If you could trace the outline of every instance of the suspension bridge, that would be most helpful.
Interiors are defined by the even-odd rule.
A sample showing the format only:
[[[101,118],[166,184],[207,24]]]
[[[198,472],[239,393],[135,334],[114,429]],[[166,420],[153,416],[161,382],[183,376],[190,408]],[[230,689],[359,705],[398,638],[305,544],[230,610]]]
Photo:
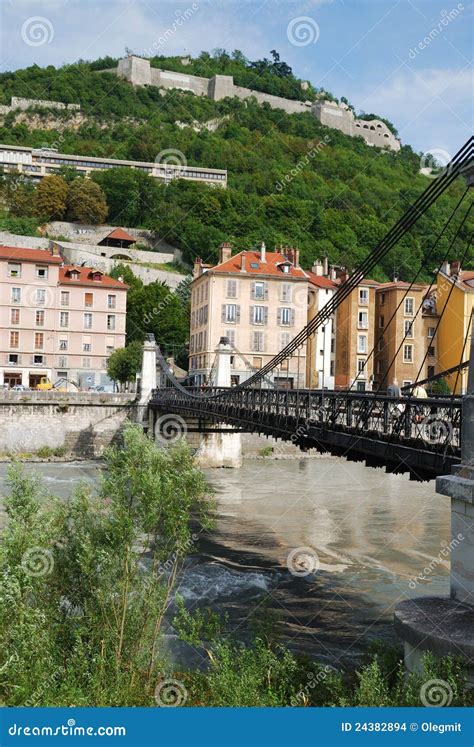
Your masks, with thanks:
[[[446,219],[424,261],[408,284],[398,309],[422,273],[434,274],[428,291],[434,286],[437,273],[450,256],[454,246],[461,240],[463,247],[459,254],[462,263],[472,261],[472,238],[467,231],[472,210],[473,160],[474,140],[472,136],[438,178],[434,179],[344,283],[340,285],[329,301],[273,359],[236,386],[212,386],[205,389],[184,386],[174,378],[162,356],[158,354],[158,361],[168,384],[153,391],[149,403],[153,432],[160,413],[176,413],[195,420],[200,432],[233,426],[236,430],[259,433],[290,441],[304,450],[313,448],[352,460],[364,460],[368,466],[383,466],[391,472],[408,472],[412,479],[425,480],[449,473],[460,464],[463,434],[463,418],[474,421],[474,410],[467,413],[461,396],[436,396],[420,399],[415,396],[417,386],[454,373],[457,377],[469,364],[466,333],[460,363],[447,371],[442,371],[427,379],[421,375],[426,356],[414,383],[404,388],[400,397],[386,395],[386,374],[374,392],[355,392],[356,378],[349,389],[336,391],[300,389],[284,390],[271,388],[268,380],[273,370],[280,369],[301,350],[311,336],[334,315],[341,304],[411,229],[443,195],[456,179],[466,179],[466,188],[454,210]],[[447,246],[438,269],[433,273],[434,250],[440,246]],[[408,330],[394,355],[400,355]],[[451,298],[450,290],[441,315],[445,313]],[[386,327],[395,321],[396,309]],[[434,331],[435,337],[440,323],[439,318]],[[474,388],[474,372],[469,379]],[[421,304],[414,317],[422,313]]]

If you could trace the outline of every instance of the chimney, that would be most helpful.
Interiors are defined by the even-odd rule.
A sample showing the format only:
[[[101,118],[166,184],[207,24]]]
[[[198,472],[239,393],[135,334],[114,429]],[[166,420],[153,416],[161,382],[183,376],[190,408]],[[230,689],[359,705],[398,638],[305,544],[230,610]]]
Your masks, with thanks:
[[[261,243],[260,252],[260,259],[262,263],[266,263],[266,247],[265,242],[262,241]]]
[[[326,255],[323,259],[323,273],[324,277],[328,277],[329,273],[329,263],[328,258]]]
[[[202,273],[202,260],[198,255],[195,259],[193,269],[193,278],[195,278],[199,277]]]
[[[285,250],[285,255],[288,260],[292,263],[294,267],[299,267],[299,249],[297,248],[288,248],[288,246]]]
[[[333,266],[332,265],[329,269],[329,278],[332,280],[336,280],[337,278],[337,272],[335,267]]]
[[[448,261],[444,261],[441,267],[441,272],[442,272],[449,277],[451,273],[450,270],[450,264]]]
[[[118,278],[118,281],[122,283],[124,282],[124,278],[121,274]]]
[[[241,272],[246,272],[246,253],[247,252],[243,251],[241,253]]]
[[[54,241],[50,241],[49,244],[49,249],[53,257],[54,256],[61,256],[60,252],[60,248],[58,244],[57,245]]]
[[[220,245],[218,254],[219,260],[219,264],[224,262],[231,258],[232,252],[231,243],[225,242]]]
[[[399,279],[399,277],[398,273],[394,273],[393,276],[393,281],[394,283],[398,283]]]
[[[458,261],[453,261],[451,264],[451,276],[458,276],[460,273],[461,269],[461,265],[460,261],[456,260]]]
[[[312,267],[312,272],[318,276],[322,276],[324,273],[324,268],[323,264],[319,259],[314,262],[314,263]]]
[[[341,284],[346,282],[348,278],[348,272],[346,268],[341,267],[338,274]]]

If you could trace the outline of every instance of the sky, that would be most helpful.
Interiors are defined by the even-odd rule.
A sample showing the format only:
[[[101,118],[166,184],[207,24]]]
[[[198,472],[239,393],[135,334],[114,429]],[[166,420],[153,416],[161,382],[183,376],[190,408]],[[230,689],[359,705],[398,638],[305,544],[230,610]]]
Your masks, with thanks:
[[[107,55],[122,57],[127,47],[137,54],[194,55],[220,47],[228,50],[239,49],[251,60],[270,56],[270,50],[276,49],[296,75],[349,100],[358,112],[375,113],[392,121],[399,131],[402,143],[411,145],[416,151],[434,152],[440,160],[455,153],[473,132],[472,60],[474,0],[289,0],[74,0],[0,0],[0,71],[13,70],[34,64],[58,66],[81,59],[91,60]]]

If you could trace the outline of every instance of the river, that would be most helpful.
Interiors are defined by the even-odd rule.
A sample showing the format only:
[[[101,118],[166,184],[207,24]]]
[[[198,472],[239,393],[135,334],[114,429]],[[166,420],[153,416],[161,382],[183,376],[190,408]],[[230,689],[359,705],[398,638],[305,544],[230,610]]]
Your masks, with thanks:
[[[401,475],[393,475],[339,458],[322,456],[315,458],[246,461],[240,470],[208,470],[207,475],[214,488],[218,507],[215,529],[199,539],[197,552],[189,557],[178,585],[188,607],[210,605],[229,616],[229,626],[243,638],[248,634],[251,617],[268,618],[269,609],[277,616],[282,638],[292,648],[337,666],[354,664],[373,639],[395,642],[392,626],[393,608],[399,600],[419,595],[449,593],[449,560],[442,551],[450,540],[449,499],[435,494],[434,483],[416,483]],[[95,485],[101,466],[93,462],[27,464],[26,469],[40,472],[49,490],[65,498],[80,479]],[[0,494],[5,491],[6,464],[0,465]],[[295,555],[302,565],[291,560]]]

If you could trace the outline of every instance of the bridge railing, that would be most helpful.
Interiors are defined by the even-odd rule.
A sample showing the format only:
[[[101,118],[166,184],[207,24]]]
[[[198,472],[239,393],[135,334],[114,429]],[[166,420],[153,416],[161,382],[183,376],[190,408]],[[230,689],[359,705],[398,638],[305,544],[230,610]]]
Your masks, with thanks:
[[[185,392],[172,388],[154,390],[152,401],[155,405],[169,409],[183,410],[197,414],[227,417],[231,421],[250,425],[255,429],[260,424],[288,434],[297,432],[301,438],[312,429],[341,431],[370,438],[377,438],[390,442],[406,442],[421,449],[456,454],[460,451],[461,425],[461,397],[419,399],[411,397],[399,398],[367,392],[305,390],[237,389],[229,395],[229,388],[221,389],[209,387],[204,389],[190,388],[189,393],[204,395],[199,398],[187,396]]]

